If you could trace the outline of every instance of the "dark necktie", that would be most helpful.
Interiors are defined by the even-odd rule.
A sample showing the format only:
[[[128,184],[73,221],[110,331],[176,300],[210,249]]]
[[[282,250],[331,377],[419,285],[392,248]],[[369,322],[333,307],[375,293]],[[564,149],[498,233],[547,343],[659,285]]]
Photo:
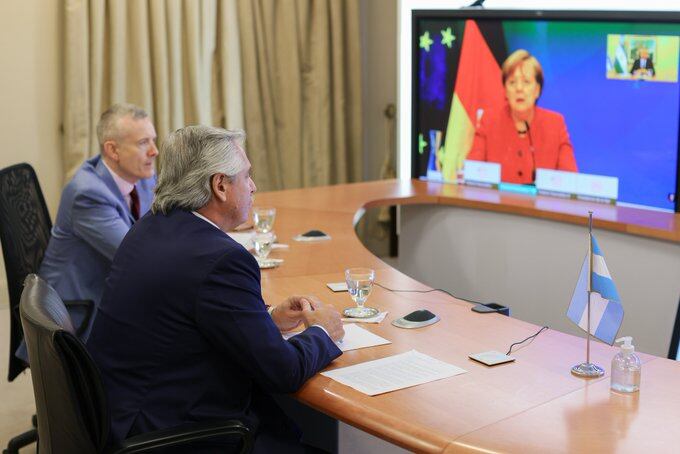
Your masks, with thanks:
[[[130,193],[131,203],[131,213],[134,219],[137,220],[139,219],[140,211],[140,204],[139,197],[135,186]]]

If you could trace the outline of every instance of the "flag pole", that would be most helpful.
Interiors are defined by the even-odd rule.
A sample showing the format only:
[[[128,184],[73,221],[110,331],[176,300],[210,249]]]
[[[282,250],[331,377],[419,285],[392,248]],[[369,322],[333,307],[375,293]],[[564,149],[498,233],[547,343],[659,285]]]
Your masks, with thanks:
[[[588,330],[586,334],[586,363],[590,365],[590,294],[593,290],[593,212],[588,210],[588,289],[586,290],[588,293]]]
[[[597,365],[590,363],[591,320],[591,299],[592,285],[593,253],[592,219],[593,212],[589,210],[589,254],[588,261],[589,265],[588,270],[587,301],[587,338],[586,345],[586,362],[573,366],[571,370],[572,374],[584,378],[595,378],[604,375],[604,369]]]

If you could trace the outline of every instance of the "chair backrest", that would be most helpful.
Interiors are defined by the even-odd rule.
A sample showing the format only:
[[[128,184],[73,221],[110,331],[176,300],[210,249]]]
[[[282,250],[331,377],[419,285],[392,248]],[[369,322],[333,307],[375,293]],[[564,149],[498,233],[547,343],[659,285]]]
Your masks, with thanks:
[[[18,311],[24,278],[30,273],[37,273],[49,241],[52,224],[36,174],[30,165],[25,163],[11,166],[0,170],[0,235],[6,271],[11,313],[10,320],[10,331],[8,380],[11,381],[25,369],[26,365],[14,355],[23,337],[21,324]]]
[[[77,337],[68,312],[56,291],[37,275],[31,274],[26,278],[20,304],[20,314],[29,355],[38,422],[38,435],[41,453],[92,452],[102,452],[106,444],[110,423],[105,392],[98,369],[83,344]]]

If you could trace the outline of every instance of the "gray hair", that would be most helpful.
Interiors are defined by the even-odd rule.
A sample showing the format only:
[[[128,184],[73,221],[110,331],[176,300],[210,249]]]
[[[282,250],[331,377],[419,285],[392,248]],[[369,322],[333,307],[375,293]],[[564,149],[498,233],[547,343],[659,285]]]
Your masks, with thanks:
[[[118,120],[124,117],[129,116],[136,120],[147,118],[148,116],[147,112],[141,108],[132,104],[127,104],[122,103],[113,105],[103,112],[97,125],[97,137],[102,151],[104,143],[108,140],[120,140],[121,132],[118,124]]]
[[[199,210],[210,201],[212,193],[211,184],[211,177],[216,174],[225,174],[230,180],[245,168],[246,162],[238,151],[245,139],[245,133],[240,130],[231,131],[209,126],[188,126],[175,131],[164,141],[159,157],[160,172],[155,190],[155,198],[151,209],[154,214],[160,212],[164,214],[175,208],[191,211]]]

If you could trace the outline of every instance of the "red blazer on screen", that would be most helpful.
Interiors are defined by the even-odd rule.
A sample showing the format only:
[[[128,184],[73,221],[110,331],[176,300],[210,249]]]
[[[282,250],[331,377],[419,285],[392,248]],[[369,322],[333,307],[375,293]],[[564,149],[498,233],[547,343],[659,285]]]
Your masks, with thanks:
[[[509,106],[505,104],[503,108],[484,113],[476,129],[473,145],[467,157],[468,160],[495,162],[501,164],[501,181],[510,183],[527,184],[533,183],[533,169],[540,168],[578,172],[578,170],[569,136],[563,116],[557,112],[537,107],[528,134],[520,136],[511,117]]]

